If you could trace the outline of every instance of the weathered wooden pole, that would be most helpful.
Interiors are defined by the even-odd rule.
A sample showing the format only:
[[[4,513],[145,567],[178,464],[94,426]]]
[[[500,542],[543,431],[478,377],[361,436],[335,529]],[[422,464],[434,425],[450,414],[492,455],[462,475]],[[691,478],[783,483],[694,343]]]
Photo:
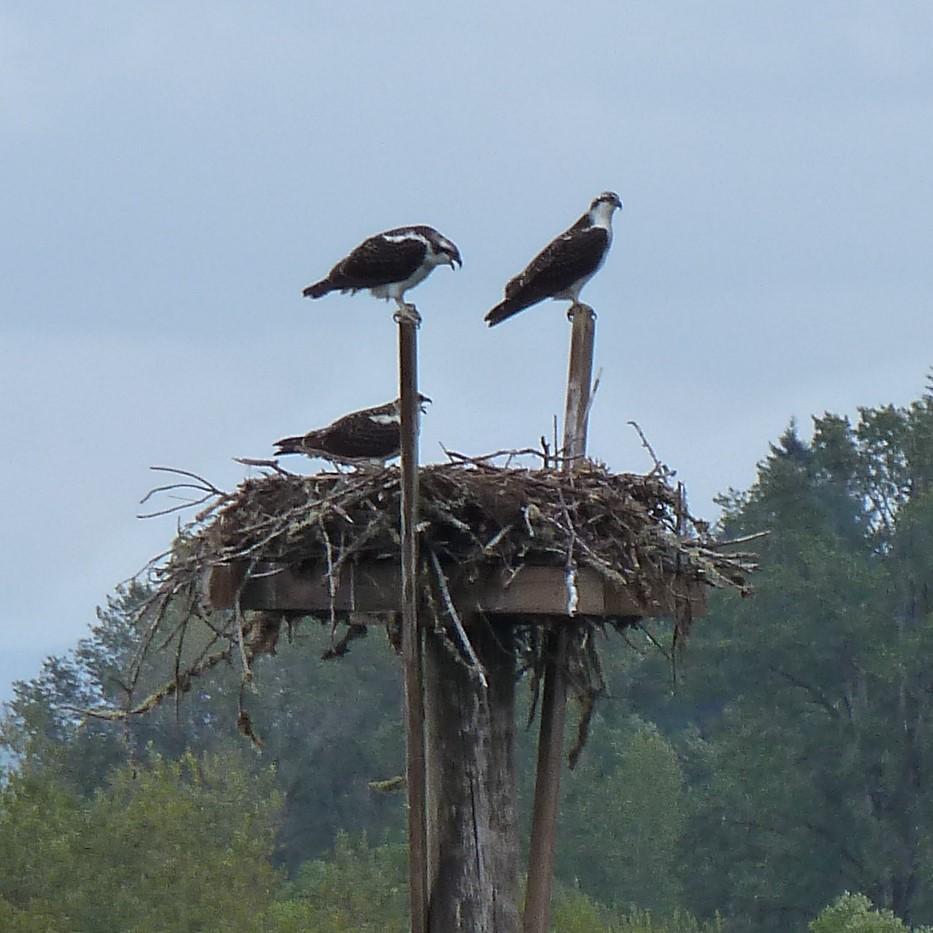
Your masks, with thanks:
[[[514,687],[513,620],[471,614],[462,621],[487,682],[481,682],[476,665],[440,632],[425,633],[425,684],[431,700],[426,709],[427,747],[429,751],[428,798],[430,906],[428,928],[431,933],[518,933],[518,833],[514,759]]]
[[[560,789],[566,707],[566,690],[565,671],[568,635],[567,625],[559,621],[554,623],[546,639],[546,656],[532,821],[524,920],[524,933],[547,933],[549,925]],[[564,426],[563,469],[569,472],[585,453],[595,337],[595,314],[589,306],[576,303],[569,312],[572,328]]]
[[[428,933],[428,882],[425,729],[425,697],[423,683],[422,635],[418,621],[418,549],[417,536],[418,514],[418,464],[419,400],[417,374],[417,325],[411,317],[396,316],[399,332],[399,386],[401,425],[401,517],[402,651],[404,668],[409,846],[409,884],[412,933]]]

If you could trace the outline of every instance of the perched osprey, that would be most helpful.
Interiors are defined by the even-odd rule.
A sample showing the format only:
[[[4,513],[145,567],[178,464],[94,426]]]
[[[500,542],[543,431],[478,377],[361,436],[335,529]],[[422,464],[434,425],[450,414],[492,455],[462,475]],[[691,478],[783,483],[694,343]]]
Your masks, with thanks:
[[[575,306],[582,288],[602,265],[612,241],[611,219],[615,209],[622,208],[622,201],[614,192],[604,192],[595,198],[588,209],[573,226],[556,238],[536,256],[526,268],[506,285],[504,299],[486,315],[485,319],[491,327],[546,298],[569,299]]]
[[[397,399],[384,405],[352,412],[338,419],[325,428],[311,431],[302,436],[288,437],[275,442],[276,455],[298,453],[342,463],[358,464],[368,462],[384,466],[387,460],[400,454],[401,401]],[[431,401],[427,396],[419,395],[420,411],[425,412],[424,404]]]
[[[463,265],[459,251],[454,243],[429,226],[417,225],[392,229],[370,237],[334,266],[327,277],[303,290],[304,297],[319,298],[332,291],[351,292],[367,289],[376,297],[395,300],[399,308],[399,315],[407,319],[416,319],[416,312],[404,300],[405,292],[419,284],[439,265]]]

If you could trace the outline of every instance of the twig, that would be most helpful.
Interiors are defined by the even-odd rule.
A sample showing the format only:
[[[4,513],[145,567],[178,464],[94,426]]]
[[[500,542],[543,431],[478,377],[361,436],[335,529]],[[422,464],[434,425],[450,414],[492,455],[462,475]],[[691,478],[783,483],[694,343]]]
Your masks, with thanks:
[[[211,495],[216,495],[217,491],[206,489],[203,485],[194,483],[175,483],[156,487],[152,489],[140,500],[139,504],[144,504],[151,498],[158,493],[180,489],[195,489],[199,491],[206,491]]]
[[[279,475],[285,477],[294,476],[298,474],[291,473],[280,466],[276,460],[272,459],[261,459],[241,457],[234,457],[233,461],[246,466],[266,468],[271,469]]]
[[[651,476],[657,474],[666,477],[672,474],[668,467],[659,461],[654,451],[637,422],[630,419],[627,423],[634,427],[640,438],[642,445],[648,452],[654,463],[654,469],[647,475]]]
[[[662,655],[670,662],[671,660],[671,656],[667,650],[654,636],[645,626],[643,620],[642,620],[634,626],[634,627],[639,629]]]
[[[148,519],[162,516],[195,507],[217,496],[217,493],[212,492],[208,492],[203,496],[196,500],[184,500],[180,504],[164,509],[148,513],[137,513],[136,518],[141,519]],[[180,484],[173,487],[162,487],[159,491],[164,491],[173,488],[183,488],[184,484]]]
[[[355,623],[350,623],[343,637],[338,642],[333,642],[333,637],[331,647],[324,651],[321,655],[321,660],[332,660],[338,658],[343,657],[349,653],[349,643],[353,640],[364,637],[369,633],[366,625]]]
[[[199,475],[190,471],[175,468],[160,466],[151,466],[150,470],[158,472],[166,472],[188,477],[196,480],[203,485],[204,488],[210,490],[218,495],[226,494],[207,480]]]
[[[587,422],[589,418],[594,401],[600,385],[603,370],[601,366],[597,371],[589,396],[583,418],[583,423]]]
[[[474,670],[480,682],[484,689],[488,688],[488,683],[484,669],[472,646],[451,598],[447,584],[446,578],[436,554],[433,549],[427,548],[441,593],[449,616],[456,631],[462,647],[467,654]]]
[[[459,464],[468,464],[487,465],[489,461],[504,457],[510,460],[518,456],[528,455],[541,459],[545,467],[556,460],[561,461],[572,458],[555,457],[550,455],[545,447],[544,451],[533,448],[501,449],[488,454],[476,456],[469,456],[447,448],[441,443],[441,448],[450,461]]]
[[[742,544],[767,537],[771,534],[771,530],[765,530],[736,538],[725,540],[709,542],[704,546],[709,549],[717,549]]]
[[[234,603],[235,622],[237,642],[243,670],[242,679],[244,683],[252,680],[252,671],[246,649],[244,635],[245,618],[242,609],[241,602],[242,596],[256,562],[254,558],[249,564],[237,588]]]

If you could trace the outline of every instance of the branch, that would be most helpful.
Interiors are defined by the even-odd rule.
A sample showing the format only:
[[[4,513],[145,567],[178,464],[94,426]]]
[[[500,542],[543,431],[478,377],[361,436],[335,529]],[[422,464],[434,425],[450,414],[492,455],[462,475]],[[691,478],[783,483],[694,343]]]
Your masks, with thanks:
[[[840,715],[839,710],[834,706],[831,703],[824,693],[819,689],[790,673],[769,663],[768,668],[774,673],[782,677],[790,683],[802,689],[810,695],[814,704],[819,706],[826,710],[833,718],[838,719]]]
[[[266,468],[271,469],[284,478],[299,475],[290,472],[286,470],[279,465],[277,460],[271,459],[261,459],[241,457],[234,457],[233,461],[246,466]]]
[[[641,440],[642,445],[647,451],[651,457],[654,463],[654,468],[648,475],[650,476],[656,473],[664,477],[673,475],[672,471],[658,459],[653,448],[645,436],[643,431],[636,421],[630,419],[627,423],[635,429]]]
[[[705,549],[715,549],[742,544],[767,537],[771,534],[771,530],[766,530],[735,538],[721,541],[711,542],[704,542]]]
[[[427,548],[443,599],[449,616],[456,631],[462,647],[468,656],[475,673],[484,689],[488,688],[488,683],[484,669],[472,646],[451,598],[446,579],[436,554],[433,549]]]
[[[156,494],[181,489],[193,489],[203,493],[202,497],[196,500],[186,500],[181,504],[162,510],[150,513],[137,514],[137,518],[144,519],[156,517],[199,505],[215,497],[224,498],[227,494],[199,475],[189,471],[173,468],[157,466],[151,466],[150,470],[158,472],[167,472],[195,480],[195,482],[179,482],[156,487],[152,489],[141,499],[139,504],[144,504]]]

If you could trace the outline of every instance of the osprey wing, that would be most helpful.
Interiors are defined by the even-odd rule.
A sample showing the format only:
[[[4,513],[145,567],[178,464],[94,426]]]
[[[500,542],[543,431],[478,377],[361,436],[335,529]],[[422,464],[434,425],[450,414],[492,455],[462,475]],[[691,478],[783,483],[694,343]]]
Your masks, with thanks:
[[[400,423],[398,415],[384,412],[359,412],[345,416],[327,428],[313,434],[317,435],[313,446],[323,452],[347,459],[389,459],[400,451]]]
[[[531,261],[528,266],[505,286],[505,299],[487,314],[486,319],[491,326],[545,299],[559,296],[580,281],[592,275],[599,267],[605,256],[609,240],[608,231],[600,226],[583,229],[576,225],[555,239]]]
[[[417,232],[405,227],[375,235],[366,240],[333,268],[327,278],[329,290],[344,289],[361,289],[405,281],[419,268],[424,261],[428,246],[426,239]]]

